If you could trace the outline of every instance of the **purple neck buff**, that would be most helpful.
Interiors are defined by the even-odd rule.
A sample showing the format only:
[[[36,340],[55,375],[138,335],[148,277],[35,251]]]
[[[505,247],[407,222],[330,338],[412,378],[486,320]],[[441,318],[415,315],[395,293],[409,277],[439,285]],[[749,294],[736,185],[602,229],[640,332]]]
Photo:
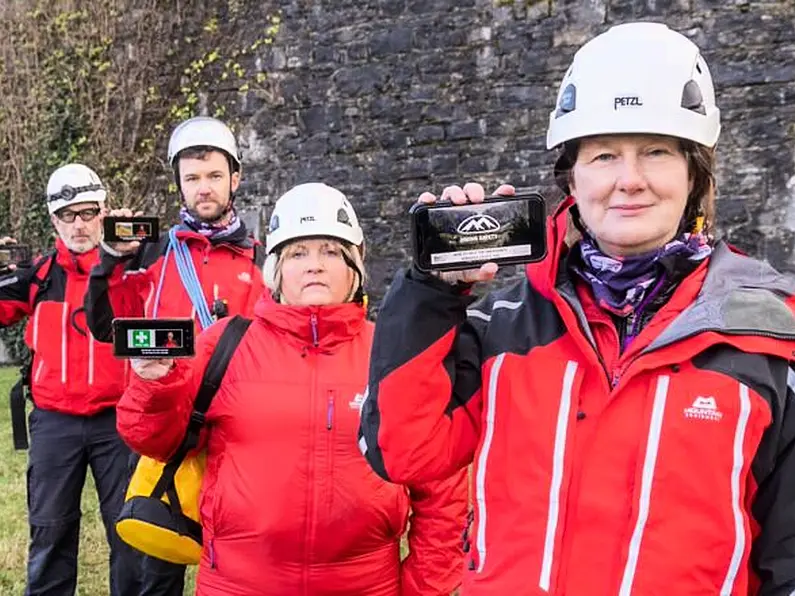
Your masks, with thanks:
[[[656,293],[663,282],[664,268],[660,261],[669,257],[682,257],[694,262],[699,262],[711,255],[712,249],[705,235],[686,233],[660,248],[645,254],[625,257],[612,257],[602,252],[590,235],[585,234],[579,244],[581,263],[574,264],[574,271],[588,282],[600,307],[618,316],[626,316],[635,312],[645,302],[645,298],[651,293]]]

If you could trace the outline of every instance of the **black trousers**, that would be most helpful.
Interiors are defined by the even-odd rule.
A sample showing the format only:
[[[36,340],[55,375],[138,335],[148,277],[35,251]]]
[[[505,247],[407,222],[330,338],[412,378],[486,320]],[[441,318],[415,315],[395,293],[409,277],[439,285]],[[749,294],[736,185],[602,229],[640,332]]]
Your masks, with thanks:
[[[114,522],[123,504],[128,480],[128,464],[130,452],[117,433],[115,411],[111,408],[93,416],[75,416],[34,408],[29,417],[30,441],[27,475],[27,488],[30,537],[28,559],[26,596],[72,596],[76,591],[78,550],[81,513],[81,498],[88,469],[92,472],[97,491],[101,514],[110,550],[109,579],[111,596],[138,596],[141,589],[138,570],[142,556],[120,540],[115,531]]]

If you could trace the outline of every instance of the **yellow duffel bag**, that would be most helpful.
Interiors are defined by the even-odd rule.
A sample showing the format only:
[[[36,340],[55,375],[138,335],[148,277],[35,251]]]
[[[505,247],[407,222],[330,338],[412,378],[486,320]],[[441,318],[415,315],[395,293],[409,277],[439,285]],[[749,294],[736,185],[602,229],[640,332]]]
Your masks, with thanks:
[[[166,464],[147,457],[141,457],[129,484],[124,505],[116,523],[117,533],[123,541],[140,551],[163,560],[178,564],[198,564],[202,548],[202,531],[199,513],[199,496],[205,465],[206,456],[203,451],[185,459],[177,469],[172,482],[159,482],[168,477],[163,474]],[[164,492],[162,484],[170,485]]]
[[[230,321],[222,333],[204,372],[184,438],[178,449],[168,462],[161,462],[145,456],[140,457],[128,487],[124,505],[115,523],[117,533],[124,542],[145,554],[176,564],[199,564],[202,548],[202,531],[199,507],[199,499],[205,467],[206,455],[204,451],[195,452],[208,408],[222,380],[232,356],[251,322],[251,320],[236,315]]]

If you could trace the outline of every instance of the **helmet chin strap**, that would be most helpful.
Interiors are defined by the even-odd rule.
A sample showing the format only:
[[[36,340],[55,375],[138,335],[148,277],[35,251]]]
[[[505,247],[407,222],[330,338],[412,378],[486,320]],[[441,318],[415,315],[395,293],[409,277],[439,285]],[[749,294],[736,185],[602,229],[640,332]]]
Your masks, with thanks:
[[[355,262],[343,252],[342,253],[343,259],[348,266],[354,271],[357,276],[358,282],[358,286],[356,291],[353,296],[352,301],[359,303],[365,303],[366,299],[362,282],[363,276],[361,271]]]

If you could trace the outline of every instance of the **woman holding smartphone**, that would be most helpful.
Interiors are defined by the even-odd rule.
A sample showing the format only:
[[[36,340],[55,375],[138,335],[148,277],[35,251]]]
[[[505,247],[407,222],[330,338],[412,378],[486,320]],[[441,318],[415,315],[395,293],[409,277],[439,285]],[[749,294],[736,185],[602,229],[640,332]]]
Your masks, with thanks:
[[[721,127],[709,70],[696,45],[660,23],[632,23],[614,27],[581,47],[564,78],[548,124],[547,147],[559,151],[554,175],[567,196],[549,219],[547,259],[527,267],[525,278],[473,305],[471,285],[494,278],[496,264],[433,277],[413,269],[397,277],[378,315],[367,399],[362,415],[362,444],[369,462],[381,476],[395,482],[428,482],[472,464],[476,507],[463,594],[655,595],[659,594],[790,595],[795,591],[795,382],[795,318],[792,307],[795,284],[763,262],[746,257],[714,237],[715,149]],[[445,188],[441,197],[459,205],[484,200],[483,186],[472,183]],[[496,194],[512,195],[513,188],[504,184]],[[436,196],[425,192],[419,201],[434,203]]]
[[[460,582],[463,569],[461,534],[465,525],[467,498],[464,470],[425,484],[393,485],[376,476],[359,453],[356,435],[361,405],[364,401],[373,327],[365,318],[364,236],[351,203],[340,191],[320,183],[296,186],[277,201],[270,221],[264,277],[274,297],[264,296],[256,306],[254,320],[239,345],[209,409],[201,446],[208,451],[200,509],[203,532],[203,549],[196,594],[249,596],[278,595],[447,596]],[[198,337],[195,360],[133,361],[134,376],[118,407],[120,434],[137,452],[166,461],[183,438],[203,371],[228,321],[220,321]],[[400,541],[410,521],[408,558],[401,560]]]

